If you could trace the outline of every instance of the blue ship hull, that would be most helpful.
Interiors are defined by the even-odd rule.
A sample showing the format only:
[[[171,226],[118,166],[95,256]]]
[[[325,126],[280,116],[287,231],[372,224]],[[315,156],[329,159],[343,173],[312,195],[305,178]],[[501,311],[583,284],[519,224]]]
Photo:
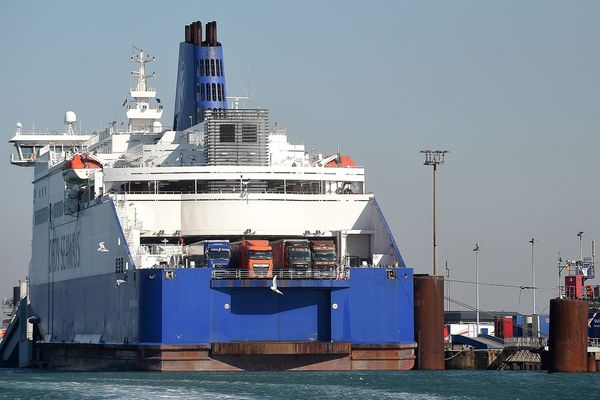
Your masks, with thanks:
[[[59,322],[42,308],[35,310],[42,322],[49,321],[47,329],[52,338],[41,346],[53,368],[78,369],[111,369],[118,365],[126,369],[191,370],[264,369],[264,361],[250,349],[258,343],[269,344],[264,352],[271,352],[269,364],[273,369],[337,369],[410,369],[413,364],[413,350],[416,346],[413,335],[413,271],[409,268],[395,268],[396,275],[389,280],[388,270],[381,268],[352,268],[349,280],[283,280],[279,282],[280,295],[270,290],[271,280],[212,280],[210,268],[192,269],[155,269],[139,270],[130,275],[126,284],[115,287],[113,274],[32,287],[32,299],[50,298],[52,307],[45,308],[62,317]],[[74,332],[104,332],[97,343],[86,344],[76,343]],[[237,346],[237,354],[228,354],[225,361],[220,360],[213,349],[216,344]],[[288,343],[303,343],[305,354],[280,348]],[[178,354],[176,360],[187,359],[185,363],[163,364],[168,357],[165,353]],[[125,365],[120,357],[126,349],[133,354]],[[148,362],[149,354],[161,363]],[[343,353],[333,358],[330,351]],[[322,348],[323,342],[331,347]]]

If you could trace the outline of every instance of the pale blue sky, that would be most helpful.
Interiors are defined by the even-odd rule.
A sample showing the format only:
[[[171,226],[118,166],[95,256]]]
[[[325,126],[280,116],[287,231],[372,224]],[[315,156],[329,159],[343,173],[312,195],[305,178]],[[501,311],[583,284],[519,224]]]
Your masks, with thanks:
[[[366,168],[368,189],[375,192],[407,263],[421,273],[431,271],[431,169],[422,165],[421,148],[450,149],[446,164],[439,169],[441,262],[450,262],[452,279],[474,280],[474,242],[481,242],[480,281],[530,285],[530,236],[536,236],[537,285],[555,288],[557,252],[570,259],[579,255],[578,230],[586,231],[585,248],[589,255],[590,238],[600,239],[598,160],[600,113],[600,2],[591,1],[513,1],[355,2],[282,1],[222,2],[65,2],[5,2],[0,9],[0,126],[5,142],[13,135],[17,119],[28,129],[62,129],[64,110],[75,110],[85,130],[97,130],[113,120],[124,120],[123,112],[118,112],[128,90],[131,44],[145,48],[158,58],[151,67],[158,75],[159,96],[166,108],[165,125],[172,123],[178,44],[183,39],[184,25],[195,20],[218,20],[218,38],[223,44],[229,95],[241,94],[250,87],[254,92],[254,105],[270,108],[271,121],[288,127],[290,139],[330,153],[338,147]],[[31,169],[11,167],[7,158],[12,150],[6,143],[1,152],[3,163],[0,172],[4,187],[0,210],[4,232],[0,247],[3,258],[0,296],[9,296],[12,283],[26,274],[31,238]],[[531,294],[525,291],[484,287],[481,293],[481,308],[531,311]],[[452,284],[453,297],[474,305],[473,285]],[[546,308],[553,290],[538,291],[539,312]]]

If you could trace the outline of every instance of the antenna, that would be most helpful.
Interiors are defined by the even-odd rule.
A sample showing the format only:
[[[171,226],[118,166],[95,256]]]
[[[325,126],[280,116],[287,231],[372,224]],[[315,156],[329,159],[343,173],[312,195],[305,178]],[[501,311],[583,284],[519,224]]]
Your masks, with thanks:
[[[77,121],[76,114],[72,111],[66,111],[65,113],[64,122],[67,126],[67,129],[66,134],[69,135],[74,135],[74,129]]]
[[[256,85],[252,86],[249,82],[243,90],[242,89],[242,94],[247,98],[248,102],[248,108],[252,107],[251,106],[252,100],[258,86]]]

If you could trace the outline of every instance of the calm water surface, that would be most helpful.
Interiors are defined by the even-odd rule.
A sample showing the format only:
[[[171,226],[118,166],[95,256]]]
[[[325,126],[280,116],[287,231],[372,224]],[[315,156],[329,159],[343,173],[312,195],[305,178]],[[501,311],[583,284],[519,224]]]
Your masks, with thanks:
[[[451,371],[433,372],[419,371],[397,372],[314,372],[180,373],[120,372],[93,373],[47,372],[20,370],[0,369],[0,399],[182,399],[382,399],[544,399],[600,399],[600,374],[548,374],[544,372],[472,371]]]

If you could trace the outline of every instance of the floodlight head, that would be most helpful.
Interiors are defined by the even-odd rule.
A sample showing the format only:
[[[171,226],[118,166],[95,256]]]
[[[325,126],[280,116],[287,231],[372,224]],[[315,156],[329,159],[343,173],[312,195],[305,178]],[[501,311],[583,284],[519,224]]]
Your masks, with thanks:
[[[534,240],[536,239],[532,237],[529,241],[529,243],[533,244],[537,241]]]
[[[449,152],[450,151],[444,150],[422,150],[421,153],[425,154],[425,160],[424,165],[434,165],[434,166],[445,163],[444,162],[445,154]]]
[[[583,231],[579,231],[577,234],[578,237],[582,238],[584,235],[585,237],[585,233]]]
[[[480,250],[480,245],[481,244],[477,243],[476,242],[475,247],[473,250],[475,252],[481,251]]]

